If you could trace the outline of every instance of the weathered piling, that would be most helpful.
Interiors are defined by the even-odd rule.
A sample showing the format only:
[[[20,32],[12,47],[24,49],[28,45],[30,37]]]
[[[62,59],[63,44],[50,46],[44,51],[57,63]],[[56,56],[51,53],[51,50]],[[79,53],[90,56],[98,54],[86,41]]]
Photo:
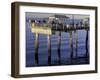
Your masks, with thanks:
[[[51,44],[50,35],[48,33],[47,37],[48,45],[48,64],[51,65]]]
[[[86,50],[86,58],[88,55],[88,30],[86,30],[86,44],[85,42]]]
[[[71,60],[73,57],[73,33],[74,32],[70,31],[70,54],[71,52],[70,56]]]
[[[76,58],[78,56],[77,52],[78,48],[78,31],[76,29],[76,47],[75,52],[76,50],[76,56],[75,54]]]
[[[61,45],[61,32],[58,32],[58,61],[60,65],[61,63],[61,53],[60,49]]]
[[[39,39],[39,34],[37,32],[35,35],[35,64],[38,64],[38,52],[39,44],[39,40],[38,37]]]

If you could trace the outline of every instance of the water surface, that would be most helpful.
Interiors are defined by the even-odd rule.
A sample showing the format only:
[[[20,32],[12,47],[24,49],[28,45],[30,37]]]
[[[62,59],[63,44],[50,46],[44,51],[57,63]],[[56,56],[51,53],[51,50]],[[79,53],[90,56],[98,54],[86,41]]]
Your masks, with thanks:
[[[86,41],[86,31],[84,30],[78,30],[78,42],[77,53],[77,57],[76,54],[76,49],[75,51],[76,47],[76,34],[77,33],[73,32],[73,58],[71,58],[71,54],[70,39],[70,33],[68,32],[61,32],[61,39],[60,54],[61,54],[60,58],[61,64],[59,64],[59,58],[58,53],[57,49],[58,51],[57,38],[58,40],[57,32],[55,32],[55,33],[51,35],[51,64],[52,66],[56,65],[54,66],[59,65],[70,65],[89,64],[89,52],[88,52],[88,56],[86,56],[86,47],[85,43],[86,45],[85,39]],[[47,41],[48,43],[47,39],[47,35],[41,34],[39,34],[39,47],[38,51],[39,57],[38,55],[39,61],[38,65],[35,65],[35,55],[34,57],[35,51],[35,33],[32,33],[31,30],[31,26],[29,22],[26,22],[26,67],[42,66],[46,66],[50,65],[48,63],[48,54]],[[89,39],[88,41],[88,46],[89,44]],[[89,51],[89,45],[88,47],[88,51]]]

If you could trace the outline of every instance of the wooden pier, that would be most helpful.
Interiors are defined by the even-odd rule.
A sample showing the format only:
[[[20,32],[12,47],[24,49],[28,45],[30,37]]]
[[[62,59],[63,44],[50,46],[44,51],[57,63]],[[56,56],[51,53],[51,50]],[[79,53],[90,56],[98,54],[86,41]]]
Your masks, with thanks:
[[[86,56],[88,56],[88,35],[89,27],[78,27],[74,28],[76,27],[68,28],[63,28],[65,27],[61,28],[57,28],[43,27],[32,27],[31,30],[33,33],[37,33],[34,35],[36,35],[35,38],[35,64],[39,64],[38,53],[39,43],[39,39],[38,41],[39,34],[46,34],[47,35],[47,39],[48,43],[47,41],[48,49],[48,65],[51,65],[51,38],[50,38],[53,32],[57,32],[58,33],[57,37],[58,35],[57,45],[58,43],[58,63],[61,64],[61,53],[60,49],[61,45],[61,32],[66,32],[67,33],[68,32],[70,36],[70,58],[72,59],[74,55],[73,53],[73,32],[76,32],[74,34],[76,34],[76,46],[75,50],[76,52],[76,56],[75,57],[79,56],[78,55],[77,53],[78,43],[78,30],[85,30],[86,32],[86,40],[85,38],[86,44],[85,42],[86,48]]]

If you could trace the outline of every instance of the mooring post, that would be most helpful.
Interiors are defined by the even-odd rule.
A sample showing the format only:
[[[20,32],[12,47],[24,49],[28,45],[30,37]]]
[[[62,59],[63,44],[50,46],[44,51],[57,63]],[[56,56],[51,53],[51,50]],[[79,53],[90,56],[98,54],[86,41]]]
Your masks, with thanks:
[[[48,64],[51,65],[51,44],[50,35],[48,33],[47,37],[48,43]]]
[[[58,32],[58,57],[59,61],[58,59],[59,64],[61,64],[61,53],[60,49],[61,43],[61,32]]]
[[[38,53],[39,41],[38,39],[39,35],[40,34],[36,33],[35,38],[35,64],[38,64]]]
[[[86,47],[86,58],[88,55],[88,30],[86,30],[86,45],[85,43]]]
[[[74,32],[70,31],[70,49],[71,55],[70,53],[71,60],[73,57],[73,33]]]

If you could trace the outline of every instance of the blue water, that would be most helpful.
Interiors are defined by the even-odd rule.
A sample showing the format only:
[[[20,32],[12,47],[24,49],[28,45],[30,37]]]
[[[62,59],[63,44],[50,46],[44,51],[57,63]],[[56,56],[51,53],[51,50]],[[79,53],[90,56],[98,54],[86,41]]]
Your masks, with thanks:
[[[73,33],[73,58],[70,57],[70,37],[69,32],[61,32],[61,48],[60,46],[61,53],[60,51],[61,55],[61,60],[60,58],[61,63],[60,65],[74,65],[85,64],[89,64],[89,53],[87,57],[86,55],[85,41],[86,37],[86,31],[84,30],[79,30],[78,33],[78,44],[77,53],[77,57],[74,55],[76,54],[75,47],[76,40],[75,39],[75,33]],[[26,67],[42,66],[48,66],[48,55],[47,40],[47,36],[42,34],[39,34],[39,48],[38,52],[39,56],[38,55],[39,61],[38,65],[35,65],[35,55],[34,57],[35,49],[35,33],[32,33],[31,30],[31,26],[29,22],[27,22],[26,25]],[[52,66],[57,65],[59,65],[58,60],[60,59],[58,59],[57,44],[57,32],[54,33],[56,34],[52,34],[51,37],[51,64]],[[89,45],[89,41],[88,40],[88,45]],[[88,52],[89,50],[89,46],[88,47]]]

